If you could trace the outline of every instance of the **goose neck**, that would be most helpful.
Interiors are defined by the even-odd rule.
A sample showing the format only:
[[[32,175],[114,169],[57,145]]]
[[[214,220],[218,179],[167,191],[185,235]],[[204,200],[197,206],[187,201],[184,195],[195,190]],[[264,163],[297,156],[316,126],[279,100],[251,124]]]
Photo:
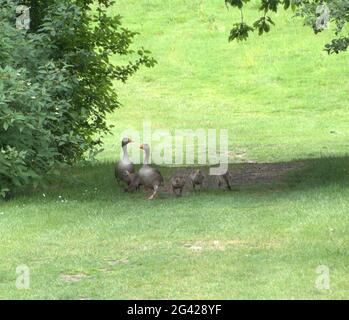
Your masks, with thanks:
[[[128,161],[129,159],[127,147],[127,145],[125,145],[121,148],[123,149],[123,159],[124,161]]]
[[[144,165],[148,165],[149,164],[149,160],[150,154],[148,149],[143,150],[145,151]]]

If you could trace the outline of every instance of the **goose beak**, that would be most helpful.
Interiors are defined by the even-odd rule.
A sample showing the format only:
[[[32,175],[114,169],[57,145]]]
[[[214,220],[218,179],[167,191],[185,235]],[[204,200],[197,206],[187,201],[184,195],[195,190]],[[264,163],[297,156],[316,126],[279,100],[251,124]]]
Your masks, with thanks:
[[[129,143],[133,143],[134,142],[130,137],[128,140]]]
[[[140,149],[144,150],[144,145],[142,143],[140,146]]]

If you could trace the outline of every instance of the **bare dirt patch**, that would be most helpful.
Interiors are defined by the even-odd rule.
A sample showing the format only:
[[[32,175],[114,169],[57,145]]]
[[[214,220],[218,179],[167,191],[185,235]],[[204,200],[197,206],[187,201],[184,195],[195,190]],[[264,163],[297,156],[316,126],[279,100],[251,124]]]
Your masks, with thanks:
[[[291,172],[303,168],[305,164],[301,161],[293,161],[295,162],[273,163],[247,163],[233,164],[229,165],[229,170],[231,177],[231,185],[236,188],[255,185],[280,185],[285,177]],[[170,192],[171,188],[168,182],[172,176],[179,176],[188,177],[183,191],[191,191],[192,187],[188,178],[191,172],[199,168],[197,167],[179,167],[173,169],[167,178],[165,184],[165,190]],[[219,189],[216,176],[209,175],[209,167],[201,167],[200,170],[205,174],[205,179],[203,189]]]

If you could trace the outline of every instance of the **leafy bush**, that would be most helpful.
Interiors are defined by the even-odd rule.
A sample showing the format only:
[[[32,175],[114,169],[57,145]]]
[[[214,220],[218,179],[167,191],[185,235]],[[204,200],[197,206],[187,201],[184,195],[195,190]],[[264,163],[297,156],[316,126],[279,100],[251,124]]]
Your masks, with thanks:
[[[113,88],[113,80],[125,81],[143,65],[150,67],[156,62],[148,56],[148,52],[142,49],[135,52],[130,49],[135,33],[121,27],[121,16],[109,17],[106,10],[113,2],[106,0],[100,0],[95,8],[92,1],[69,0],[27,1],[31,5],[34,19],[33,28],[29,33],[15,28],[15,7],[19,2],[12,0],[0,0],[1,11],[0,17],[0,193],[3,195],[15,187],[31,184],[35,185],[61,163],[72,163],[82,158],[87,151],[96,148],[100,145],[100,135],[107,132],[106,115],[116,109],[119,105],[118,97]],[[113,54],[124,55],[137,55],[137,58],[125,65],[113,65],[108,58]]]
[[[76,150],[83,142],[83,138],[77,135],[67,133],[62,115],[69,112],[72,107],[69,100],[71,90],[67,70],[63,68],[57,68],[53,62],[47,61],[41,65],[37,65],[30,57],[40,57],[43,53],[41,49],[36,49],[35,45],[40,39],[26,39],[24,33],[13,29],[7,22],[1,22],[0,27],[0,36],[2,40],[0,45],[2,58],[0,62],[0,186],[0,193],[4,196],[11,188],[29,184],[36,185],[45,174],[52,172],[56,165],[67,160],[62,151],[65,147],[71,151],[75,145]],[[16,57],[17,52],[19,56],[24,53],[26,58]],[[3,62],[10,61],[9,65]]]
[[[328,54],[339,53],[347,50],[349,46],[349,37],[347,25],[349,22],[349,4],[348,0],[284,0],[262,0],[258,1],[259,6],[257,10],[261,13],[261,17],[256,20],[251,26],[245,22],[243,14],[243,9],[252,0],[224,0],[227,7],[231,6],[240,10],[241,21],[235,24],[230,32],[229,41],[238,40],[236,41],[247,40],[251,32],[258,31],[259,35],[269,32],[274,22],[268,14],[284,9],[285,10],[291,9],[295,12],[295,16],[304,17],[304,24],[311,27],[315,34],[328,29],[330,21],[335,25],[333,29],[335,37],[330,42],[326,44],[324,49]]]

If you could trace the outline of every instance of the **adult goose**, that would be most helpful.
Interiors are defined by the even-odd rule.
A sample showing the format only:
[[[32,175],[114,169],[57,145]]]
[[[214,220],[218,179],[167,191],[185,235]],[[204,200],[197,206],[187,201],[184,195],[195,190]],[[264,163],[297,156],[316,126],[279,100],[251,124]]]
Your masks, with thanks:
[[[123,182],[127,184],[129,187],[132,181],[130,177],[130,174],[134,174],[135,171],[133,163],[129,160],[127,145],[133,141],[129,138],[123,138],[122,141],[121,145],[123,150],[123,158],[119,161],[117,163],[115,167],[115,176],[118,182],[118,183]],[[125,191],[128,191],[128,188],[126,188]]]
[[[145,154],[144,162],[138,173],[138,176],[140,180],[140,184],[144,186],[146,188],[153,190],[153,192],[148,199],[150,200],[154,199],[154,198],[157,193],[160,186],[164,184],[164,180],[161,174],[158,170],[153,168],[149,165],[150,149],[149,145],[147,144],[142,144],[141,146],[140,144],[140,149],[144,150]]]

